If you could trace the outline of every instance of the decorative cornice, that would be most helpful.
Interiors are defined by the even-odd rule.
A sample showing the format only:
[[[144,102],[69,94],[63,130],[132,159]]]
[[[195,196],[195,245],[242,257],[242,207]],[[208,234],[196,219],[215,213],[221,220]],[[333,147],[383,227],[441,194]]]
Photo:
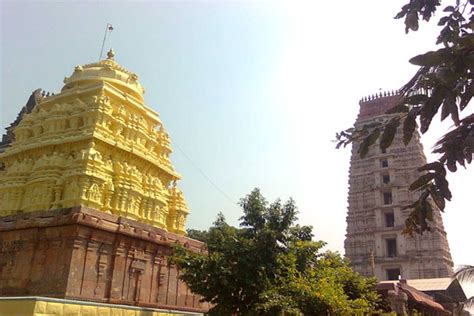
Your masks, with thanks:
[[[396,96],[400,96],[401,94],[400,90],[391,90],[387,91],[381,91],[377,93],[363,97],[359,100],[359,103],[367,102],[376,100],[381,98],[388,97]]]
[[[0,231],[10,231],[22,229],[33,228],[56,226],[71,225],[75,224],[92,227],[101,230],[124,235],[158,244],[170,246],[176,244],[186,245],[191,250],[195,252],[202,252],[204,248],[204,243],[181,235],[166,231],[151,225],[112,214],[110,214],[87,207],[77,206],[79,207],[64,208],[52,210],[21,213],[8,216],[0,217]]]

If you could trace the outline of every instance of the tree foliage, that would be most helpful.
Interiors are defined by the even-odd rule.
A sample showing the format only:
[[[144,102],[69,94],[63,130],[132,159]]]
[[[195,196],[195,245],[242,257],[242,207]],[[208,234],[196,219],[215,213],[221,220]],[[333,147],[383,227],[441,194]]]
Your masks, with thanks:
[[[321,241],[312,241],[312,227],[295,225],[297,213],[295,203],[291,199],[285,203],[278,200],[269,205],[257,188],[240,202],[244,213],[238,228],[228,225],[221,213],[209,231],[190,231],[190,237],[196,237],[207,242],[208,254],[196,254],[177,246],[173,260],[180,269],[180,276],[189,286],[193,292],[202,295],[204,299],[213,305],[211,314],[220,315],[276,315],[281,312],[302,312],[306,315],[336,315],[361,313],[376,309],[379,298],[375,291],[375,279],[366,279],[351,270],[346,262],[339,254],[321,250],[325,243]]]
[[[422,134],[427,132],[434,117],[439,113],[441,121],[449,117],[454,125],[451,131],[442,136],[434,147],[433,152],[439,155],[439,160],[423,165],[419,170],[423,174],[409,187],[413,191],[420,191],[419,199],[406,207],[412,210],[406,222],[406,234],[421,233],[431,230],[428,221],[432,219],[433,203],[443,212],[446,202],[452,197],[446,177],[447,169],[451,172],[456,172],[458,165],[464,167],[472,161],[474,146],[474,112],[465,113],[474,93],[473,75],[474,63],[474,37],[473,33],[474,23],[474,0],[458,1],[453,5],[444,6],[438,25],[442,28],[436,42],[440,48],[411,58],[409,62],[420,67],[416,74],[400,90],[401,98],[399,103],[386,113],[392,116],[387,121],[346,130],[335,135],[338,141],[337,148],[344,146],[354,141],[360,142],[359,154],[363,157],[367,156],[368,150],[380,138],[380,148],[385,149],[391,145],[397,128],[401,128],[405,145],[409,143],[418,125]],[[420,20],[429,21],[442,4],[437,0],[410,0],[394,18],[404,19],[406,32],[418,30]]]

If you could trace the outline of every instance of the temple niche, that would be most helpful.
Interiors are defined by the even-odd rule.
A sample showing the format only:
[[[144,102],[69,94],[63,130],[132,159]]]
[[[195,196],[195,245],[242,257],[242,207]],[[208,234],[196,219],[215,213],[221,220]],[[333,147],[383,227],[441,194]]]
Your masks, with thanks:
[[[64,85],[60,93],[54,94],[36,90],[13,123],[8,127],[0,145],[0,309],[10,308],[13,315],[105,315],[104,311],[114,315],[168,315],[201,314],[208,310],[209,305],[191,291],[179,277],[180,271],[168,260],[176,243],[194,252],[207,252],[204,243],[185,237],[185,223],[189,212],[183,193],[178,186],[180,176],[173,167],[169,158],[172,152],[170,139],[157,113],[144,103],[144,90],[136,75],[118,64],[114,59],[114,51],[109,51],[107,59],[74,68],[72,75],[64,79]],[[20,312],[20,306],[33,306],[31,312]],[[26,303],[18,306],[18,300],[22,300]]]

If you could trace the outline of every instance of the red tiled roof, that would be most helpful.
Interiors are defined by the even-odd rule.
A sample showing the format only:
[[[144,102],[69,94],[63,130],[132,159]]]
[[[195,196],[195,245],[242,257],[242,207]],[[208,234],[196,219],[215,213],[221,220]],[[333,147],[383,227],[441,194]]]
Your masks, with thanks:
[[[405,293],[412,299],[421,304],[429,307],[434,309],[447,315],[451,315],[450,311],[445,310],[442,305],[434,301],[431,297],[416,289],[406,284],[399,283],[398,288]]]

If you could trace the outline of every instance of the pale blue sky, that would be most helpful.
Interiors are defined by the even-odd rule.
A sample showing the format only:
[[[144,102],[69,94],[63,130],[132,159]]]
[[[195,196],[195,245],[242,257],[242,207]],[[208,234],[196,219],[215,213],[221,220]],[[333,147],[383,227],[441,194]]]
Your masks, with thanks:
[[[406,62],[412,56],[434,46],[436,27],[423,25],[421,33],[405,36],[403,22],[392,20],[403,1],[281,1],[185,1],[175,2],[7,1],[1,0],[1,68],[0,115],[2,129],[10,123],[33,90],[40,87],[50,91],[59,91],[64,77],[70,75],[75,65],[97,61],[106,22],[115,27],[106,46],[115,48],[117,61],[138,75],[146,91],[145,102],[159,112],[175,148],[172,159],[177,170],[183,177],[181,184],[191,210],[187,224],[189,228],[206,229],[221,210],[233,225],[242,214],[235,203],[257,186],[269,199],[293,197],[300,208],[300,223],[314,226],[316,237],[329,242],[329,248],[343,252],[349,160],[350,150],[336,151],[332,142],[335,132],[351,125],[357,116],[359,98],[380,89],[397,89],[417,70]],[[471,226],[474,221],[472,190],[467,185],[474,175],[473,168],[450,177],[454,194],[444,219],[455,264],[474,264],[474,253],[466,246],[466,239],[472,240]],[[176,147],[181,148],[208,177],[235,202],[230,201],[210,184]],[[428,150],[437,137],[433,133],[423,140]]]

